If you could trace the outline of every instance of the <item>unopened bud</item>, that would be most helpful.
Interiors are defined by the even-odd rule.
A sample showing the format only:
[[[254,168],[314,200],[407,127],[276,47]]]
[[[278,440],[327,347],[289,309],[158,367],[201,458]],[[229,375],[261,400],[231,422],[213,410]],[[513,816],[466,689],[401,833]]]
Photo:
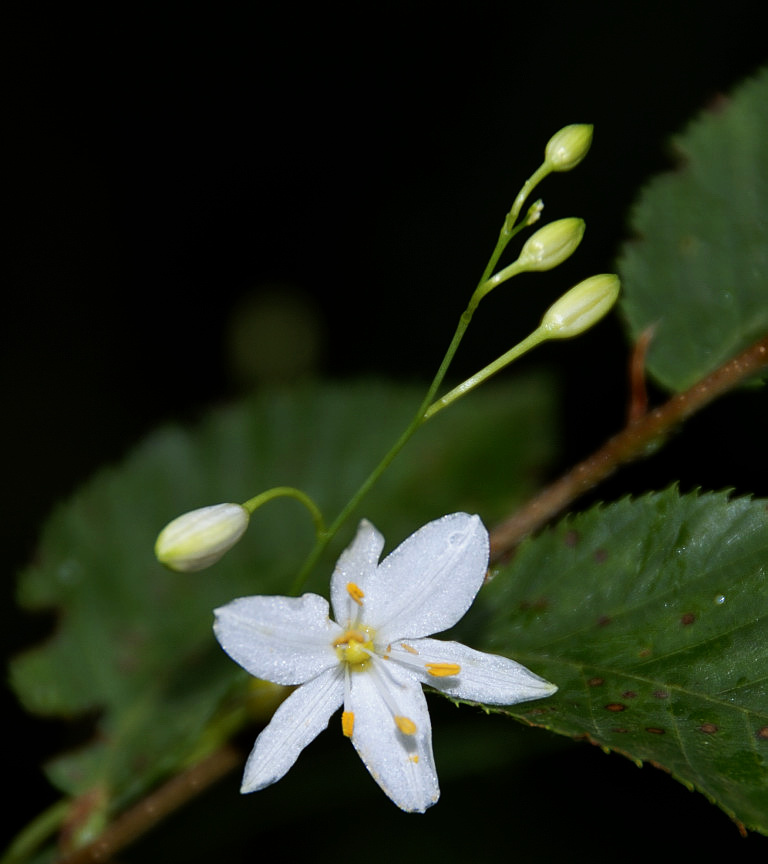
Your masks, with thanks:
[[[530,206],[527,212],[524,224],[528,226],[532,225],[540,219],[544,206],[543,200],[539,199]]]
[[[568,338],[578,335],[595,324],[612,308],[619,294],[620,282],[615,274],[601,274],[589,278],[576,285],[556,301],[545,313],[540,326],[547,334],[548,338]]]
[[[553,171],[561,172],[570,170],[577,166],[586,156],[591,144],[593,135],[593,126],[588,124],[575,124],[564,127],[549,140],[545,150],[545,161]]]
[[[204,569],[216,562],[237,543],[247,528],[250,516],[249,512],[239,504],[224,503],[200,508],[181,515],[172,521],[160,532],[155,545],[155,554],[158,560],[170,569],[181,572],[192,572]]]
[[[575,251],[582,239],[585,228],[585,223],[582,219],[574,218],[566,218],[548,224],[534,233],[524,245],[518,259],[519,270],[530,271],[543,271],[551,269],[562,263]]]

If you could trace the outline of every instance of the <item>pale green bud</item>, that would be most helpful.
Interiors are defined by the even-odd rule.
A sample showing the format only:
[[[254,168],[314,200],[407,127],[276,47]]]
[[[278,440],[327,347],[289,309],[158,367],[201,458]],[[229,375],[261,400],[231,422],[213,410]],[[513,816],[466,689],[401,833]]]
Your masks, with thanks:
[[[570,170],[577,166],[586,156],[591,144],[593,135],[593,126],[588,124],[575,124],[564,127],[551,138],[546,146],[545,153],[545,163],[549,165],[553,171],[561,172]]]
[[[204,569],[218,561],[241,537],[247,528],[250,516],[249,512],[239,504],[224,503],[200,508],[181,515],[172,521],[160,532],[155,545],[155,554],[158,560],[170,569],[181,572],[192,572]]]
[[[539,220],[544,207],[543,200],[539,199],[531,205],[526,215],[524,224],[528,226],[532,225]]]
[[[576,285],[556,301],[547,311],[542,320],[540,328],[546,332],[548,338],[568,338],[578,335],[595,324],[609,311],[616,301],[620,290],[620,281],[615,274],[601,274],[589,278]]]
[[[524,245],[518,259],[518,264],[521,271],[543,271],[551,269],[562,263],[575,251],[582,239],[585,229],[585,222],[578,218],[565,218],[545,225],[533,234]]]

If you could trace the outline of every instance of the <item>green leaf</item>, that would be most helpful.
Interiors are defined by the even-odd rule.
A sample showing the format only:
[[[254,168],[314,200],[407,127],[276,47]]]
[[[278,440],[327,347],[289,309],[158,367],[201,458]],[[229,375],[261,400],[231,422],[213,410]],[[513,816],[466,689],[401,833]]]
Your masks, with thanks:
[[[632,214],[631,226],[638,238],[625,245],[619,263],[623,289],[622,307],[635,340],[647,327],[655,327],[646,363],[650,374],[670,390],[684,390],[768,332],[768,156],[765,145],[765,131],[768,126],[768,69],[740,87],[731,97],[695,121],[673,144],[683,160],[677,171],[657,177],[645,189]]]
[[[312,544],[312,524],[307,512],[295,501],[280,499],[255,512],[248,535],[213,569],[195,574],[175,574],[155,563],[152,551],[156,534],[174,515],[209,503],[241,501],[266,488],[286,484],[304,488],[332,519],[397,437],[422,398],[417,390],[381,383],[361,382],[262,395],[214,413],[192,432],[168,427],[151,436],[121,466],[103,471],[52,516],[44,530],[34,564],[20,577],[19,598],[26,608],[57,608],[58,628],[47,643],[15,659],[11,667],[12,684],[29,711],[65,717],[88,715],[94,722],[94,739],[50,765],[49,776],[65,792],[76,795],[99,789],[100,806],[111,811],[136,798],[159,779],[177,771],[204,748],[217,745],[204,732],[229,689],[244,679],[239,669],[220,650],[211,633],[212,610],[239,594],[286,593]],[[539,375],[477,393],[419,431],[367,500],[364,514],[377,524],[393,546],[425,521],[452,509],[478,511],[488,520],[496,519],[530,491],[553,446],[552,387]],[[311,588],[326,593],[332,561],[355,531],[347,524],[316,573]]]
[[[717,494],[680,496],[675,489],[598,508],[564,522],[521,546],[512,563],[501,569],[481,595],[474,626],[483,625],[472,644],[514,657],[560,687],[558,693],[546,700],[505,711],[565,735],[587,738],[603,747],[664,768],[683,783],[702,792],[742,825],[768,834],[768,599],[768,514],[766,502]]]

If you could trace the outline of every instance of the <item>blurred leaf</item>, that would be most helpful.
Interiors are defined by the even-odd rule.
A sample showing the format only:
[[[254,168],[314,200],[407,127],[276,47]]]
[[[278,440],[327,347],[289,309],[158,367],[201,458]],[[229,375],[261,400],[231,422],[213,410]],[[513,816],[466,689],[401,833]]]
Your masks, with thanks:
[[[619,264],[623,288],[622,305],[634,340],[649,326],[656,326],[647,359],[648,371],[669,390],[684,390],[768,332],[768,153],[764,144],[768,118],[768,69],[763,71],[701,117],[673,142],[683,161],[678,171],[657,177],[645,189],[631,216],[631,226],[638,237],[624,246]]]
[[[84,715],[93,719],[95,736],[83,747],[50,765],[49,776],[64,791],[76,796],[98,788],[105,809],[120,808],[161,778],[179,770],[199,746],[204,728],[229,688],[242,677],[239,668],[221,653],[211,634],[212,609],[240,594],[285,593],[312,543],[311,520],[296,501],[277,500],[255,514],[247,537],[210,571],[186,575],[169,572],[154,561],[152,550],[157,530],[179,513],[209,503],[243,500],[268,487],[286,484],[304,488],[332,518],[390,446],[420,401],[421,392],[399,386],[366,382],[270,393],[216,412],[191,432],[169,427],[151,436],[121,466],[103,471],[54,514],[44,530],[35,562],[22,574],[18,598],[28,608],[56,607],[59,623],[50,641],[14,660],[11,668],[12,684],[29,711],[65,717]],[[553,447],[552,388],[546,378],[532,377],[472,395],[448,414],[427,425],[398,458],[367,501],[364,514],[378,524],[393,546],[424,522],[452,509],[478,510],[486,519],[495,519],[530,492]],[[332,560],[353,535],[354,523],[344,528],[316,575],[313,588],[326,593]]]
[[[660,766],[683,783],[702,792],[738,822],[768,834],[768,599],[768,513],[765,501],[729,500],[726,494],[680,496],[675,490],[595,508],[563,523],[521,546],[512,563],[502,569],[485,589],[471,614],[482,625],[471,644],[514,657],[561,688],[553,698],[505,711],[565,735],[587,738],[599,745]]]

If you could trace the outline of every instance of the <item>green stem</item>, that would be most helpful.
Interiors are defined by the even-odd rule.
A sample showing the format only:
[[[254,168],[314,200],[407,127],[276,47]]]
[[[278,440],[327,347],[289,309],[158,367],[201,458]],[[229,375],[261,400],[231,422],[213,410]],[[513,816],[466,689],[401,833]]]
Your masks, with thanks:
[[[312,569],[335,535],[368,492],[421,425],[426,419],[425,414],[442,382],[472,317],[478,302],[474,295],[469,305],[461,316],[450,344],[434,378],[429,387],[424,398],[409,424],[394,444],[364,481],[325,532],[318,535],[315,545],[299,571],[292,587],[292,593],[297,594],[303,587]],[[478,290],[483,285],[482,281],[478,286]]]
[[[542,341],[542,337],[532,343],[533,333],[528,339],[438,401],[434,400],[479,303],[488,292],[501,280],[489,281],[497,264],[507,245],[516,234],[525,227],[526,222],[516,225],[522,207],[532,191],[552,170],[545,162],[523,185],[506,217],[494,249],[467,307],[461,316],[449,346],[420,406],[405,430],[361,485],[328,528],[321,531],[316,530],[316,543],[298,573],[292,587],[292,593],[297,594],[301,591],[315,565],[335,535],[383,473],[421,425],[437,412],[490,376],[514,359],[513,352],[518,351],[517,356]],[[509,271],[513,264],[502,272]],[[505,279],[515,274],[510,272]]]
[[[427,420],[493,376],[506,366],[548,338],[547,332],[540,327],[511,349],[429,406],[422,417]]]
[[[553,170],[551,166],[545,160],[539,167],[526,181],[518,194],[508,215],[505,227],[509,226],[509,230],[511,231],[517,220],[523,205],[534,188],[546,178]]]
[[[70,809],[70,802],[66,800],[61,800],[42,812],[21,831],[0,859],[0,864],[15,864],[28,860],[54,832],[58,831],[65,819]]]
[[[293,487],[281,486],[267,490],[241,504],[250,514],[267,502],[278,497],[291,497],[301,502],[309,511],[314,524],[316,537],[321,537],[325,532],[325,525],[321,511],[312,498],[301,490]]]

